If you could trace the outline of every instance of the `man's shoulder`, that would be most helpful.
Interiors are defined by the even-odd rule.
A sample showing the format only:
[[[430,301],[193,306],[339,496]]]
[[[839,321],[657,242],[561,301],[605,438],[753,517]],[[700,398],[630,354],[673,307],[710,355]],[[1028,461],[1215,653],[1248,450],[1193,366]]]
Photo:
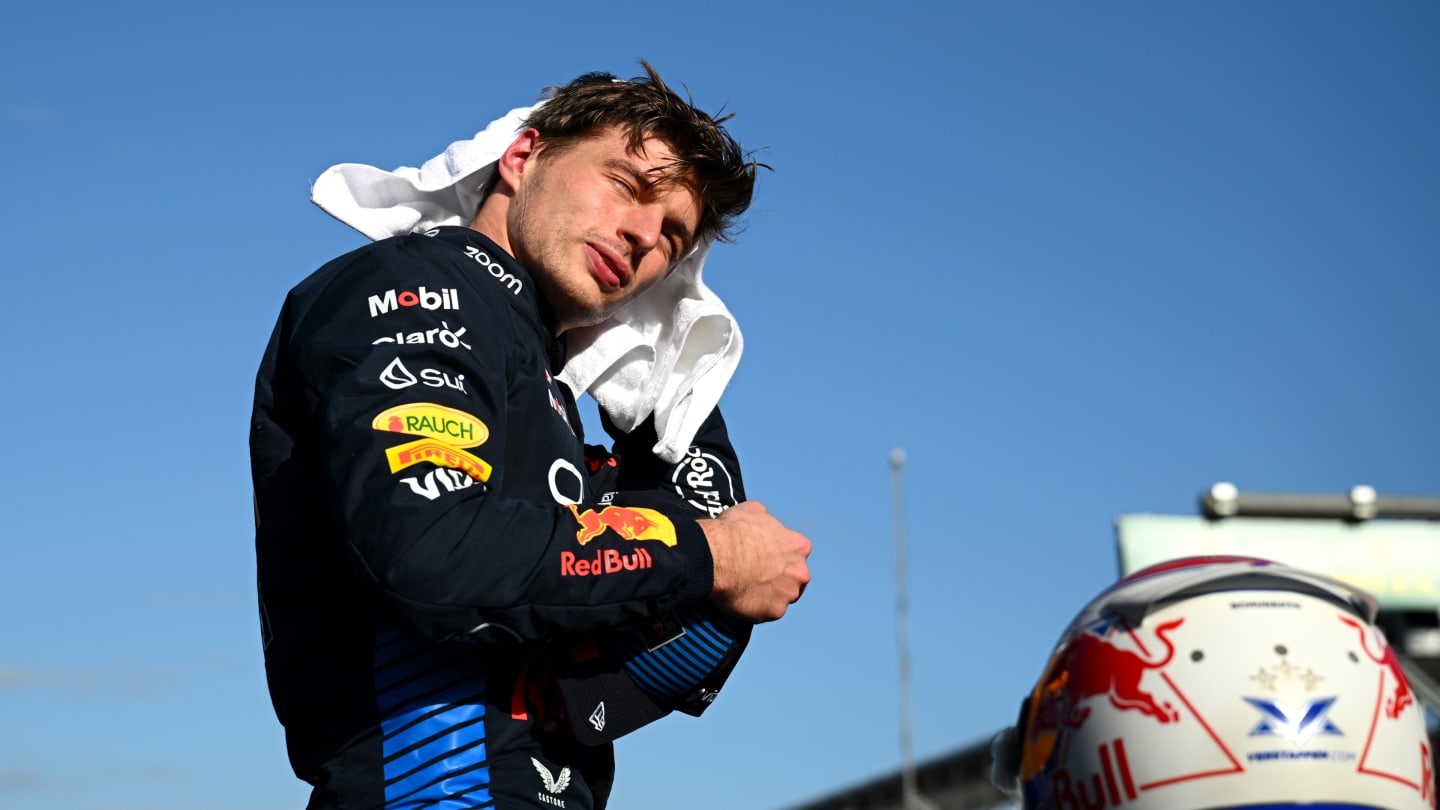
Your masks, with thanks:
[[[291,303],[303,306],[325,300],[380,298],[384,303],[373,305],[394,307],[445,308],[463,292],[465,298],[491,306],[505,302],[523,306],[532,294],[530,277],[502,250],[478,233],[463,227],[445,227],[424,232],[399,235],[368,243],[328,261],[291,289]]]
[[[453,249],[421,234],[403,234],[364,244],[325,263],[296,287],[325,287],[338,278],[352,278],[360,276],[411,275],[422,271],[425,265],[438,263],[442,269],[447,265],[455,265]]]
[[[463,256],[461,263],[466,273],[474,277],[474,283],[486,296],[490,295],[519,304],[530,303],[535,293],[529,273],[502,248],[483,234],[470,228],[451,226],[433,229],[420,235],[432,245],[438,245],[440,251],[450,251],[450,257]]]

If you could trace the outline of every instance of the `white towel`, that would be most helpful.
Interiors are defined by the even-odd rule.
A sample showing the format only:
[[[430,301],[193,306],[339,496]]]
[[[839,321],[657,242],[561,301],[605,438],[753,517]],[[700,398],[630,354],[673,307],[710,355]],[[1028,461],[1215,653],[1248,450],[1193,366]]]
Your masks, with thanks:
[[[575,392],[588,391],[620,429],[629,432],[653,414],[659,440],[653,451],[668,462],[680,461],[703,421],[717,404],[739,361],[744,346],[737,322],[718,296],[701,281],[701,272],[710,244],[703,241],[669,276],[604,323],[569,332],[570,355],[560,376]],[[340,221],[376,240],[446,225],[468,225],[480,203],[480,191],[493,173],[496,161],[521,130],[521,122],[537,105],[513,109],[468,140],[458,141],[419,168],[401,167],[389,172],[368,165],[347,163],[328,168],[312,186],[312,201]]]

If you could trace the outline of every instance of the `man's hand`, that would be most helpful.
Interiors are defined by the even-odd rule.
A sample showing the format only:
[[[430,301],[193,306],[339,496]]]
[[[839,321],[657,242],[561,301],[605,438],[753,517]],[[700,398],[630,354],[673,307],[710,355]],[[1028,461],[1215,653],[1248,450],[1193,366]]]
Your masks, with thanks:
[[[782,617],[790,605],[799,599],[810,579],[807,560],[812,548],[811,542],[801,534],[787,528],[759,502],[747,501],[731,507],[715,519],[698,521],[707,536],[714,563],[713,601],[736,615],[755,623],[775,620]]]

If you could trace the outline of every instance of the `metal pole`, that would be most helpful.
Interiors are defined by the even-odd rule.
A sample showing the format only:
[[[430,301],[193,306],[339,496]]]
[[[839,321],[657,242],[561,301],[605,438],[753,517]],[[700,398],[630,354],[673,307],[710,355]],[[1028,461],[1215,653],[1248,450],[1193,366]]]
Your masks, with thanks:
[[[905,533],[903,468],[906,458],[904,450],[898,447],[891,450],[889,460],[892,472],[894,515],[894,534],[896,585],[896,638],[899,678],[900,730],[902,806],[906,810],[939,810],[919,793],[913,753],[908,620],[908,583]]]

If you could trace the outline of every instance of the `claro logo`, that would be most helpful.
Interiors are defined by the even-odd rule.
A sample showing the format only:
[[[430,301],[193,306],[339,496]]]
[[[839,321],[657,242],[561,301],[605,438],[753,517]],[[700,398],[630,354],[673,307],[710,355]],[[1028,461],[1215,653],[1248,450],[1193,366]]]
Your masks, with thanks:
[[[452,349],[460,347],[471,350],[472,346],[461,339],[467,330],[463,326],[456,330],[451,330],[443,319],[441,328],[432,328],[427,330],[412,332],[398,332],[393,336],[384,336],[372,341],[372,345],[378,345],[384,343],[407,344],[433,344],[437,343]]]
[[[370,317],[374,318],[400,308],[419,307],[426,310],[442,310],[459,311],[457,289],[449,288],[433,291],[422,286],[413,291],[399,291],[392,289],[381,294],[369,296],[368,301]]]
[[[486,252],[473,246],[466,246],[463,251],[473,259],[476,263],[485,268],[487,272],[511,290],[512,294],[518,295],[523,289],[523,283],[500,264],[492,259]]]

